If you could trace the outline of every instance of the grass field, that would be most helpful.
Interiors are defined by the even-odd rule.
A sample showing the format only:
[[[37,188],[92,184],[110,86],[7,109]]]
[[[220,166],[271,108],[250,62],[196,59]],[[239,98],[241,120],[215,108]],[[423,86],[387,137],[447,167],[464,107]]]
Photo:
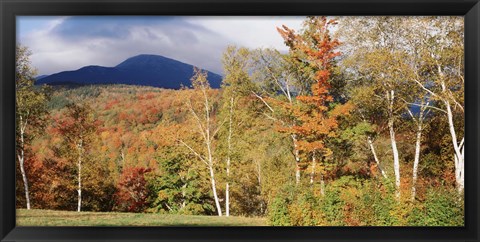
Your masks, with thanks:
[[[266,226],[266,219],[260,218],[252,218],[229,216],[231,217],[204,216],[182,215],[153,214],[139,213],[124,213],[102,212],[82,212],[46,210],[33,210],[17,209],[17,226]]]

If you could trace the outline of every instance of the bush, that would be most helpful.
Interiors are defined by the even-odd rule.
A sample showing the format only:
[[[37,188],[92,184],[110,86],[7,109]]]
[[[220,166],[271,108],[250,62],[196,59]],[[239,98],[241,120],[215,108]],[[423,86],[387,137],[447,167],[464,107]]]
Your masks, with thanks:
[[[325,195],[322,200],[320,204],[320,211],[322,212],[324,220],[322,224],[329,226],[340,226],[345,225],[344,218],[344,211],[345,203],[340,197],[340,191],[337,187],[332,189],[328,189],[325,191]]]
[[[269,207],[269,222],[275,226],[464,226],[464,209],[463,200],[454,189],[445,189],[441,187],[433,187],[427,192],[425,202],[418,201],[412,202],[407,199],[398,201],[395,197],[395,186],[391,180],[368,180],[360,179],[350,176],[345,176],[329,183],[325,190],[325,196],[315,193],[320,187],[310,185],[286,186],[279,192]]]
[[[116,202],[117,210],[123,211],[134,212],[142,212],[145,208],[147,204],[147,198],[149,193],[146,180],[144,174],[152,170],[144,168],[136,167],[128,168],[124,168],[119,181],[117,185]]]
[[[454,189],[441,189],[435,188],[435,190],[431,189],[427,192],[426,199],[423,204],[418,204],[413,210],[409,218],[409,225],[416,226],[464,226],[464,201]]]
[[[271,225],[276,226],[290,226],[291,224],[288,207],[288,200],[282,197],[276,197],[271,205],[270,204],[269,211],[269,220]]]

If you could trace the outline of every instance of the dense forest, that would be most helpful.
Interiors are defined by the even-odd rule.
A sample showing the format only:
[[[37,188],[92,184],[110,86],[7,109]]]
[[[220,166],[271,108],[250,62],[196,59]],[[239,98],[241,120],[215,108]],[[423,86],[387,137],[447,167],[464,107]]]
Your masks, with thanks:
[[[455,17],[307,17],[299,31],[283,26],[277,30],[290,50],[286,54],[273,49],[249,49],[239,46],[230,46],[224,52],[222,59],[224,73],[221,89],[210,88],[206,71],[196,68],[192,72],[191,86],[177,90],[125,85],[98,85],[75,87],[34,86],[35,71],[29,61],[28,47],[17,46],[16,100],[17,110],[17,208],[81,211],[115,211],[193,215],[267,217],[270,225],[319,226],[464,226],[464,81],[463,18]]]

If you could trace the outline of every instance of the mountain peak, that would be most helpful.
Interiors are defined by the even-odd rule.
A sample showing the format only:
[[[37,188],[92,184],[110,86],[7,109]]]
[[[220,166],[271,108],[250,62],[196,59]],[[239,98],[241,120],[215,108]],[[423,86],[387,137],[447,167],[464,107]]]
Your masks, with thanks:
[[[146,65],[156,65],[160,64],[160,65],[168,63],[181,64],[183,64],[188,65],[188,64],[169,58],[160,55],[146,54],[139,54],[141,55],[134,56],[127,59],[116,66],[116,68],[123,68],[131,66]]]

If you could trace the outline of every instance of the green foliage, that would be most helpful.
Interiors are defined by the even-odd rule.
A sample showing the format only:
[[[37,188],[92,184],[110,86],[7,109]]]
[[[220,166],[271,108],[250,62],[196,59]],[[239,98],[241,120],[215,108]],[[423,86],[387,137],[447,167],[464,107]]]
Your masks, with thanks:
[[[454,189],[448,189],[442,188],[440,189],[430,189],[427,193],[426,198],[423,204],[417,204],[413,210],[408,220],[410,226],[422,226],[426,225],[433,226],[462,226],[465,224],[464,219],[464,201]]]
[[[290,226],[291,224],[291,220],[289,214],[288,206],[289,202],[286,198],[280,197],[276,197],[272,203],[269,207],[269,220],[271,225],[274,226]]]
[[[197,171],[191,167],[191,162],[187,156],[174,153],[172,147],[163,158],[159,158],[158,162],[159,166],[159,174],[149,178],[150,200],[152,201],[151,212],[192,215],[209,215],[214,214],[215,210],[210,195],[204,192],[199,181],[199,175]]]

